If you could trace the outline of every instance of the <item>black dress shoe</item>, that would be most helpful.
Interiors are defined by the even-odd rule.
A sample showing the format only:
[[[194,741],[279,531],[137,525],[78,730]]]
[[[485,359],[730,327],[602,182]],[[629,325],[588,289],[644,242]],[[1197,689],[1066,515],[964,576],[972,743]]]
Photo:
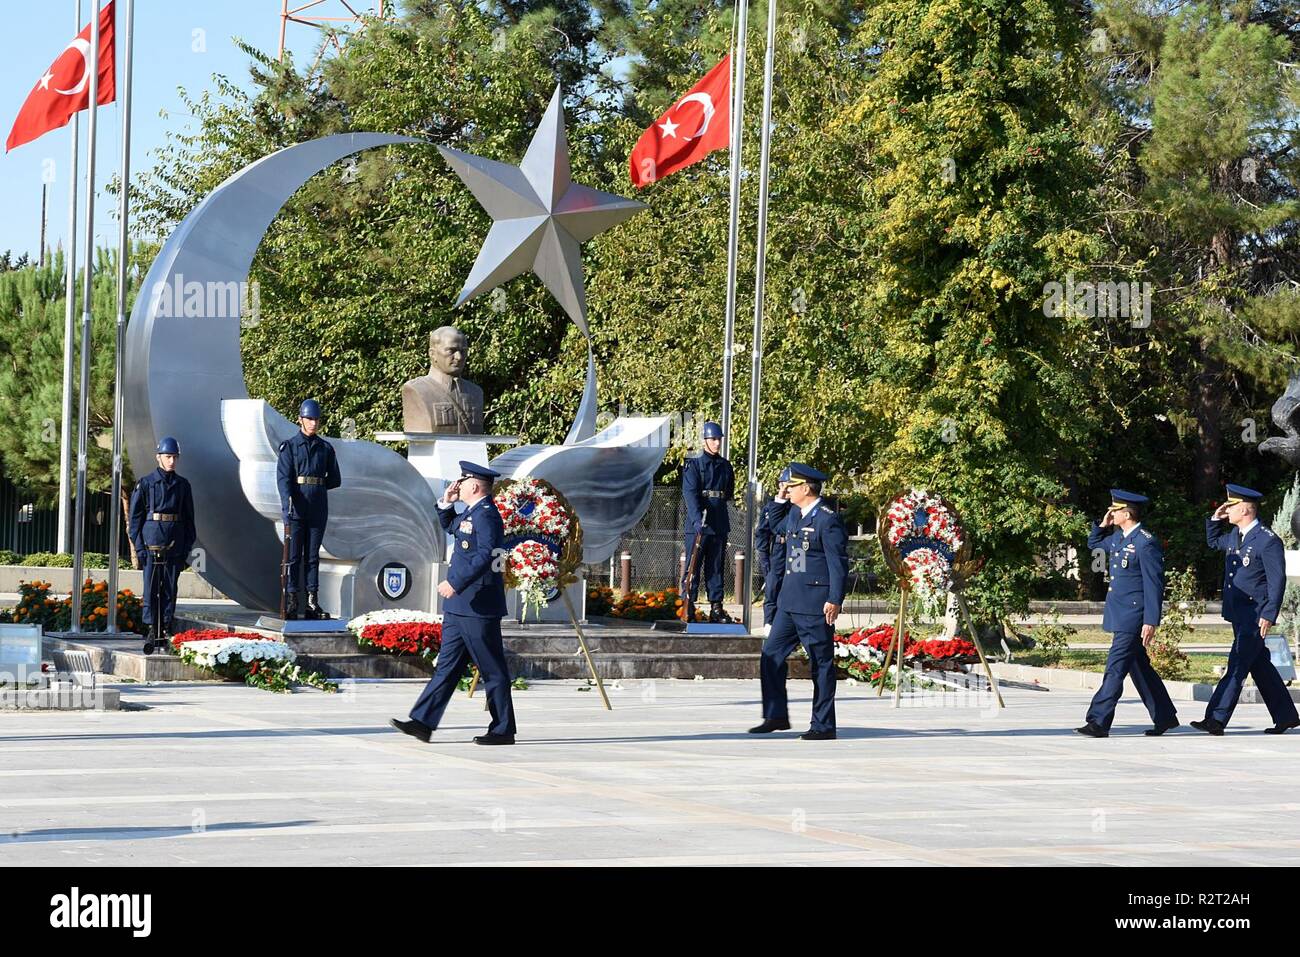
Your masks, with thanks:
[[[783,720],[765,719],[761,724],[752,728],[748,729],[748,733],[755,734],[765,734],[780,730],[789,730],[791,726],[788,720]]]
[[[500,735],[488,733],[483,735],[474,737],[472,742],[478,745],[512,745],[516,742],[514,735]]]
[[[799,736],[801,740],[832,740],[836,739],[837,735],[835,730],[826,730],[818,731],[810,729]]]
[[[1161,736],[1168,731],[1181,725],[1176,719],[1172,721],[1164,724],[1158,725],[1143,732],[1145,736]]]
[[[1084,726],[1074,729],[1076,733],[1086,736],[1097,738],[1104,738],[1108,737],[1108,731],[1088,721]]]
[[[1282,734],[1293,728],[1300,727],[1300,721],[1292,721],[1277,724],[1273,727],[1265,729],[1264,733],[1271,734]]]
[[[1224,734],[1225,726],[1214,719],[1210,718],[1206,718],[1202,720],[1190,722],[1190,726],[1196,729],[1215,736],[1221,736]]]
[[[406,734],[414,737],[425,743],[429,743],[432,729],[420,722],[415,720],[404,721],[397,719],[390,719],[390,725],[396,729]]]

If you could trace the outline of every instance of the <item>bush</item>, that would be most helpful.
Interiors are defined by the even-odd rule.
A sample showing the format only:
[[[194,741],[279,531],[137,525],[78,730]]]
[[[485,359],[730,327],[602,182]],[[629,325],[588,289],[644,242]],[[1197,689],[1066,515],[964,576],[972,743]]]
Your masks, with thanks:
[[[24,557],[17,564],[26,567],[49,567],[72,568],[74,563],[74,555],[67,553],[37,552]],[[83,553],[83,568],[106,569],[108,565],[108,556],[104,553]],[[119,561],[119,567],[127,567],[127,562]]]
[[[18,565],[23,557],[17,553],[7,549],[0,549],[0,565]]]
[[[51,594],[52,585],[48,582],[36,580],[31,582],[20,582],[19,589],[20,599],[13,608],[0,614],[0,621],[15,623],[39,623],[45,631],[68,631],[71,619],[71,597],[56,599]],[[88,632],[105,630],[107,623],[107,583],[95,582],[88,577],[82,587],[81,629]],[[143,635],[147,633],[147,627],[142,621],[142,600],[127,588],[118,592],[118,629]]]
[[[1180,647],[1182,639],[1195,631],[1190,621],[1204,613],[1205,601],[1199,597],[1196,569],[1189,566],[1168,577],[1166,589],[1168,607],[1147,649],[1152,665],[1161,678],[1168,680],[1180,680],[1188,674],[1190,661]]]
[[[614,592],[609,586],[601,584],[589,584],[587,591],[586,613],[589,615],[608,616],[614,605]]]
[[[1068,649],[1070,637],[1077,633],[1077,629],[1070,625],[1061,623],[1059,613],[1053,605],[1045,620],[1029,629],[1034,642],[1034,646],[1042,655],[1044,663],[1049,666],[1059,663]]]

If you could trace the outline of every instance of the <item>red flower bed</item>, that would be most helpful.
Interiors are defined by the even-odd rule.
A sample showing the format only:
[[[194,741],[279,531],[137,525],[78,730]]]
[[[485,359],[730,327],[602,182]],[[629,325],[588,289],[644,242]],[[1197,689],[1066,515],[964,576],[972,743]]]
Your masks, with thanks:
[[[377,623],[366,626],[357,640],[359,644],[373,646],[393,654],[414,654],[431,662],[437,656],[441,640],[441,624],[426,622],[396,622],[392,623]]]
[[[172,639],[173,648],[179,649],[183,643],[199,641],[227,639],[237,637],[243,640],[277,640],[268,636],[250,632],[231,631],[222,629],[191,629],[175,634]]]
[[[963,638],[916,640],[904,633],[904,660],[920,658],[937,661],[965,658],[976,658],[978,653],[973,643]],[[869,628],[865,628],[849,634],[836,636],[836,641],[851,645],[866,644],[879,652],[887,654],[895,639],[893,625],[882,624]]]

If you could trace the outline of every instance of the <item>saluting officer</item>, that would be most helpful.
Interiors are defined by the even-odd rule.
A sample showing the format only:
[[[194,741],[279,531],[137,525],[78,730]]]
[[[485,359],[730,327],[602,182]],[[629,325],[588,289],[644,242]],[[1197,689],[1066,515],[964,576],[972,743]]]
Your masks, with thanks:
[[[756,550],[759,562],[760,573],[764,579],[763,600],[763,619],[765,630],[769,630],[776,613],[777,600],[785,570],[785,537],[784,526],[790,507],[787,491],[787,483],[791,480],[788,467],[780,473],[777,493],[773,501],[766,504],[756,530]]]
[[[144,569],[143,621],[151,626],[157,621],[160,638],[173,635],[177,577],[186,563],[196,538],[193,501],[190,483],[174,471],[180,455],[177,440],[168,435],[156,445],[157,468],[139,480],[131,494],[128,534]],[[155,606],[155,591],[161,603]]]
[[[318,601],[319,552],[328,520],[327,491],[340,487],[341,479],[334,450],[330,443],[317,434],[322,410],[314,399],[307,399],[301,403],[298,420],[300,431],[280,445],[277,466],[277,480],[286,535],[288,540],[289,562],[286,603],[286,620],[298,618],[299,576],[303,575],[307,599],[305,618],[318,619],[330,617],[321,608]]]
[[[1207,545],[1226,553],[1222,616],[1232,623],[1234,637],[1225,672],[1211,696],[1203,720],[1190,722],[1193,727],[1213,735],[1222,735],[1236,706],[1247,674],[1251,675],[1275,725],[1264,733],[1280,734],[1300,725],[1300,716],[1272,660],[1264,639],[1277,619],[1286,583],[1284,547],[1277,535],[1258,521],[1258,507],[1263,494],[1239,485],[1227,484],[1228,499],[1206,521]],[[1222,521],[1227,520],[1234,528],[1225,529]]]
[[[390,719],[393,727],[426,743],[438,725],[468,663],[473,660],[484,683],[492,721],[487,733],[472,740],[478,745],[513,745],[516,731],[509,674],[502,641],[501,620],[506,612],[504,573],[505,556],[503,523],[492,497],[492,484],[500,474],[489,468],[461,460],[461,478],[450,486],[437,507],[440,524],[455,539],[446,579],[437,588],[443,599],[442,637],[435,673],[410,712],[410,720]],[[457,517],[453,503],[463,500],[468,507]]]
[[[697,572],[690,584],[689,595],[683,581],[682,600],[693,605],[698,594],[700,578],[704,580],[711,607],[709,622],[727,622],[731,620],[723,607],[724,589],[723,570],[729,530],[728,503],[734,498],[735,478],[732,464],[720,454],[723,433],[720,424],[707,421],[702,428],[703,448],[699,455],[686,459],[683,475],[683,495],[687,512],[685,549],[687,558],[686,576],[690,578],[690,564],[698,534],[700,545],[700,556]]]
[[[792,461],[789,467],[788,495],[791,505],[783,530],[785,535],[785,570],[777,602],[777,611],[762,650],[761,675],[764,721],[749,732],[758,734],[790,729],[786,690],[787,658],[801,642],[808,653],[814,686],[811,728],[801,736],[805,740],[827,740],[836,738],[835,710],[836,670],[834,659],[834,625],[844,602],[848,566],[847,533],[841,519],[823,504],[820,491],[827,475],[806,465]]]
[[[1164,583],[1163,553],[1157,540],[1147,529],[1140,527],[1142,511],[1149,501],[1146,496],[1119,489],[1111,489],[1111,503],[1100,523],[1093,523],[1088,540],[1089,550],[1103,548],[1108,552],[1109,585],[1104,609],[1103,628],[1113,635],[1103,680],[1091,703],[1084,726],[1076,729],[1079,734],[1100,738],[1108,736],[1126,676],[1130,678],[1153,720],[1153,727],[1143,733],[1156,737],[1179,725],[1176,710],[1163,683],[1150,662],[1146,650],[1160,622]]]

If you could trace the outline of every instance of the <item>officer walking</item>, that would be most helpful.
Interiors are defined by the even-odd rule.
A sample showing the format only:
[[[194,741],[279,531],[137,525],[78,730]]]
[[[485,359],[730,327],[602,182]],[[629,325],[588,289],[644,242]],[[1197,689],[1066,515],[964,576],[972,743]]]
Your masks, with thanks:
[[[128,534],[144,569],[143,621],[149,625],[157,624],[158,638],[173,636],[178,574],[187,562],[196,538],[193,501],[190,483],[174,471],[180,455],[177,439],[168,435],[156,445],[157,468],[139,480],[131,494]]]
[[[784,526],[790,507],[787,491],[790,473],[787,467],[780,474],[777,493],[773,501],[766,504],[756,528],[756,550],[759,562],[759,569],[764,581],[763,594],[763,619],[766,634],[776,614],[777,599],[785,569],[785,539]]]
[[[502,519],[491,496],[493,482],[500,474],[483,466],[461,460],[461,478],[450,486],[437,507],[442,528],[455,536],[447,576],[437,589],[443,598],[442,638],[435,673],[410,712],[409,720],[390,719],[393,727],[426,743],[438,725],[469,660],[475,663],[484,682],[492,724],[486,734],[473,738],[475,745],[513,745],[516,731],[510,679],[502,641],[501,620],[506,612],[503,568],[505,552]],[[463,500],[468,507],[457,517],[453,503]]]
[[[1239,485],[1227,484],[1228,499],[1206,521],[1207,545],[1226,553],[1222,606],[1222,616],[1232,623],[1234,637],[1225,672],[1211,696],[1204,720],[1191,722],[1191,726],[1215,736],[1223,734],[1237,704],[1247,673],[1253,678],[1259,694],[1264,700],[1275,725],[1264,732],[1278,735],[1300,725],[1300,717],[1272,660],[1264,639],[1277,619],[1285,587],[1285,557],[1281,540],[1258,520],[1258,507],[1263,494]],[[1234,528],[1225,529],[1222,521],[1227,520]]]
[[[330,443],[317,434],[321,415],[320,405],[314,399],[307,399],[300,405],[298,422],[301,430],[279,446],[277,468],[277,479],[289,556],[285,620],[299,618],[298,599],[300,576],[304,577],[307,596],[305,619],[320,619],[330,617],[321,608],[318,601],[319,552],[328,520],[327,491],[340,487],[341,479],[334,450]]]
[[[847,533],[841,519],[823,504],[820,491],[827,475],[802,463],[791,462],[789,468],[788,494],[791,505],[784,528],[785,568],[770,633],[764,641],[761,663],[763,722],[748,731],[757,734],[790,729],[786,692],[787,658],[801,642],[808,653],[814,686],[811,728],[800,737],[805,740],[827,740],[836,738],[835,710],[836,670],[834,659],[834,625],[844,602],[848,566]]]
[[[705,422],[702,431],[704,447],[700,454],[686,459],[683,475],[683,495],[687,512],[685,549],[687,558],[686,578],[683,582],[682,599],[686,607],[693,607],[698,594],[700,578],[704,580],[711,607],[708,621],[717,623],[731,621],[724,608],[723,570],[730,526],[728,504],[734,498],[735,478],[732,465],[720,452],[723,434],[719,423]],[[695,553],[697,538],[699,545],[699,562],[695,576],[691,575],[691,560]]]
[[[1114,634],[1103,680],[1091,703],[1085,725],[1075,730],[1085,736],[1107,738],[1126,677],[1130,677],[1153,720],[1153,727],[1143,733],[1156,737],[1179,725],[1176,710],[1163,683],[1150,662],[1146,650],[1160,622],[1164,582],[1163,554],[1157,539],[1141,525],[1142,510],[1150,500],[1145,496],[1119,489],[1111,489],[1111,503],[1100,523],[1093,523],[1088,540],[1089,550],[1103,548],[1108,552],[1109,585],[1104,610],[1103,629]]]

